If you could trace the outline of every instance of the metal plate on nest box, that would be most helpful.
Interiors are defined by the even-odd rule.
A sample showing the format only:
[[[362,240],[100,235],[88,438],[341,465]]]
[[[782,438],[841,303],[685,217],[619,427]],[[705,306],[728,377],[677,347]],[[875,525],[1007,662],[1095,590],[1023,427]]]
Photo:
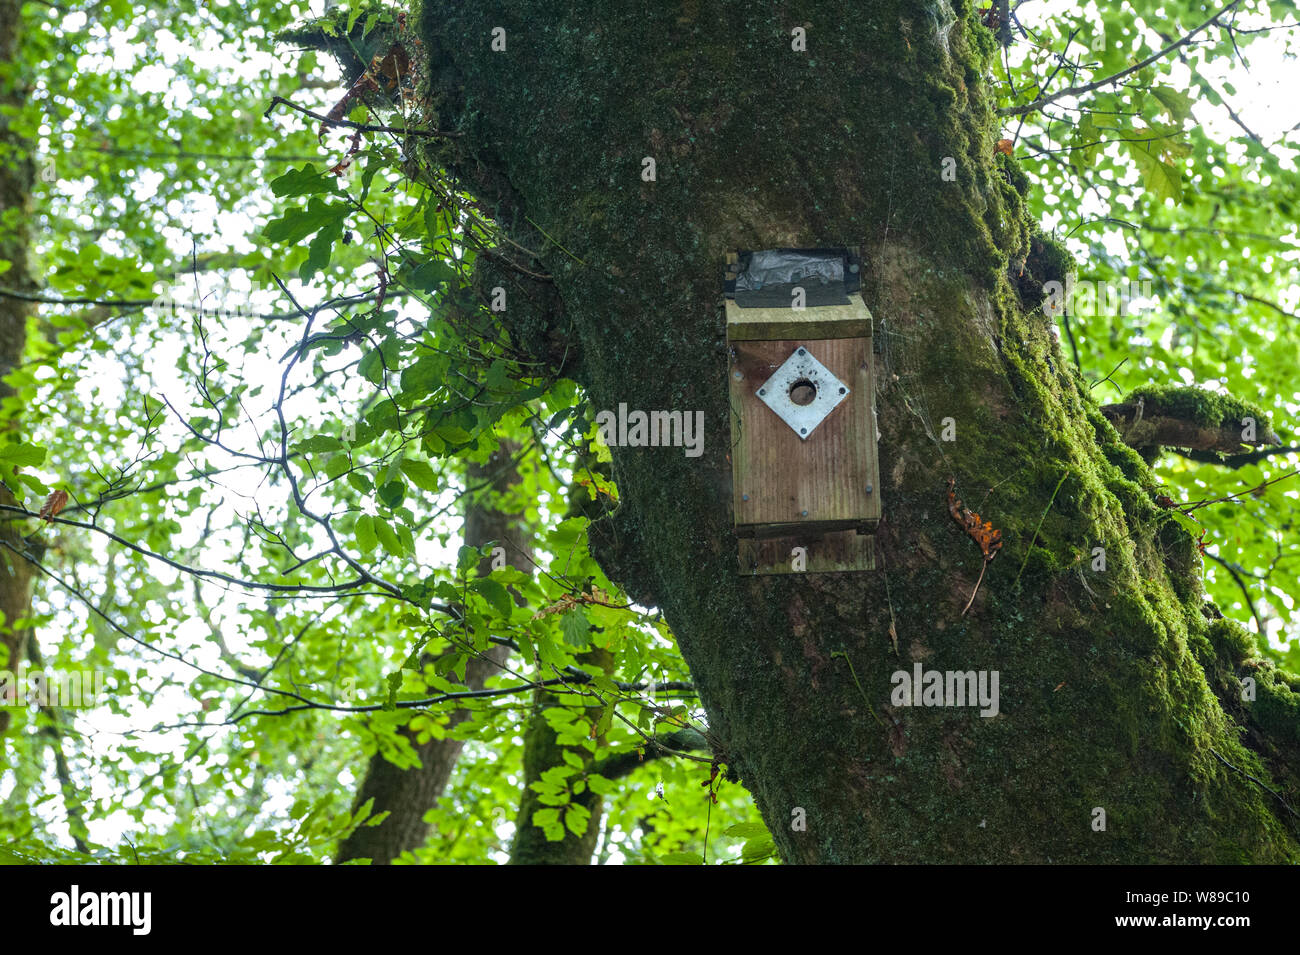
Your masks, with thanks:
[[[805,348],[800,346],[757,391],[758,397],[802,439],[806,440],[826,418],[850,393],[849,387],[832,373]]]

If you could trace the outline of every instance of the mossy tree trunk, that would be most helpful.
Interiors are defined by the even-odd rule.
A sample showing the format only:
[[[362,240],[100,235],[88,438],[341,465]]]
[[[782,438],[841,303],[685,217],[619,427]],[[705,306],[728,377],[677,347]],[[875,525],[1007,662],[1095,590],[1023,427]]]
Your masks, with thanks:
[[[1064,259],[1031,234],[1015,164],[994,154],[997,131],[984,80],[994,64],[994,37],[977,24],[969,0],[785,3],[706,2],[556,5],[548,0],[425,0],[422,23],[440,128],[458,132],[437,157],[490,204],[518,240],[536,250],[556,294],[513,295],[504,320],[542,358],[562,353],[598,409],[706,411],[705,455],[691,459],[678,448],[614,448],[621,508],[593,531],[600,560],[636,599],[660,606],[676,632],[727,767],[751,790],[787,862],[1112,862],[1281,861],[1298,857],[1297,819],[1281,802],[1297,803],[1297,698],[1268,667],[1249,661],[1249,641],[1235,626],[1205,618],[1191,538],[1151,503],[1152,475],[1103,417],[1060,354],[1038,307],[1040,282],[1060,275]],[[883,519],[877,543],[883,569],[866,574],[738,577],[731,521],[728,408],[719,264],[727,250],[855,245],[864,251],[864,295],[875,316]],[[999,671],[1000,713],[983,718],[976,707],[893,706],[891,674],[920,662],[927,671]],[[1006,544],[964,616],[983,558],[947,511],[948,478],[971,507],[1002,530]],[[480,257],[480,283],[518,288],[527,280]],[[1256,703],[1241,700],[1244,675],[1259,683]],[[1092,570],[1097,546],[1105,548],[1106,571]]]

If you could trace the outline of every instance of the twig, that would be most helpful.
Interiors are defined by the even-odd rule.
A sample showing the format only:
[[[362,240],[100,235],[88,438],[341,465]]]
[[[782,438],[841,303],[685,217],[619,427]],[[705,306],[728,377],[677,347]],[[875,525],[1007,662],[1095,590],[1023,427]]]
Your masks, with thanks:
[[[1038,534],[1060,488],[1069,475],[1068,468],[1056,486],[1046,508],[1041,516],[1032,538],[1027,547],[1025,557],[1017,574],[1013,582],[1013,587],[1018,582],[1024,570]]]
[[[1110,379],[1129,359],[1126,355],[1112,370],[1109,374],[1102,379],[1089,385],[1089,390]]]
[[[961,616],[965,616],[971,606],[980,586],[989,562],[988,560],[984,560],[981,567],[981,572],[973,589],[967,604],[963,609]]]
[[[1203,550],[1203,555],[1209,557],[1228,571],[1241,590],[1251,614],[1261,635],[1267,635],[1267,631],[1257,610],[1247,585],[1235,568],[1220,557]]]
[[[1261,781],[1230,763],[1213,748],[1209,747],[1211,753],[1221,762],[1230,769],[1259,786],[1275,798],[1288,812],[1300,819],[1300,814],[1289,805],[1284,798]]]
[[[1238,291],[1237,294],[1248,301],[1263,305],[1277,312],[1283,316],[1291,320],[1300,321],[1300,316],[1285,309],[1273,302],[1263,298],[1250,294]]]
[[[840,657],[844,659],[849,668],[852,678],[869,710],[873,718],[884,728],[888,729],[888,726],[878,717],[858,679],[854,668],[850,660],[846,651],[833,651],[830,655],[831,658]]]
[[[1270,447],[1237,455],[1225,455],[1218,452],[1171,448],[1174,453],[1190,460],[1218,465],[1234,469],[1253,464],[1277,454],[1288,454],[1300,452],[1300,444],[1290,446]]]
[[[282,105],[327,125],[343,127],[364,132],[388,133],[398,135],[435,138],[460,136],[462,133],[436,130],[397,128],[380,125],[359,123],[344,119],[333,119],[295,104],[281,96],[273,96],[270,105],[264,113],[264,118],[268,118],[276,105]]]
[[[1271,479],[1244,491],[1216,498],[1180,505],[1176,509],[1188,517],[1191,511],[1213,504],[1234,501],[1248,494],[1254,494],[1273,484],[1297,475],[1300,471],[1292,471],[1278,477]]]
[[[888,573],[883,553],[881,557],[882,570],[884,577],[886,588],[887,600],[890,616],[889,635],[891,639],[892,648],[897,658],[898,654],[898,638],[894,610],[892,603],[892,596],[890,592]]]
[[[997,114],[1005,116],[1016,116],[1036,111],[1047,105],[1065,97],[1080,95],[1118,81],[1141,70],[1160,59],[1191,42],[1194,37],[1216,23],[1222,17],[1240,4],[1242,0],[1234,0],[1177,41],[1130,67],[1104,78],[1082,86],[1073,86],[1050,95],[1042,97],[1026,105],[999,109]]]
[[[1066,53],[1079,31],[1075,29],[1070,33],[1057,57],[1057,63],[1055,67],[1043,82],[1039,84],[1037,92],[1041,94],[1051,83],[1055,77],[1066,64]],[[1021,119],[1012,138],[1014,144],[1018,142],[1027,115],[1021,115]]]

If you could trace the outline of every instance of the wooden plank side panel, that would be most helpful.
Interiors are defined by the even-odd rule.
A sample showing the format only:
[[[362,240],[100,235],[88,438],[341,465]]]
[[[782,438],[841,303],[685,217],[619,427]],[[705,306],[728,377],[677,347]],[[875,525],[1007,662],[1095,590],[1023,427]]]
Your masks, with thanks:
[[[841,531],[824,534],[797,535],[760,540],[742,538],[739,542],[739,572],[743,575],[766,575],[800,573],[835,573],[876,570],[876,566],[873,536],[852,531]],[[804,548],[802,571],[794,568],[794,551],[796,547]]]
[[[732,342],[729,379],[733,421],[733,490],[736,526],[822,521],[878,521],[880,515],[878,465],[874,423],[872,415],[873,375],[870,338]],[[756,392],[791,354],[802,345],[850,389],[851,395],[837,406],[805,441],[758,398]]]

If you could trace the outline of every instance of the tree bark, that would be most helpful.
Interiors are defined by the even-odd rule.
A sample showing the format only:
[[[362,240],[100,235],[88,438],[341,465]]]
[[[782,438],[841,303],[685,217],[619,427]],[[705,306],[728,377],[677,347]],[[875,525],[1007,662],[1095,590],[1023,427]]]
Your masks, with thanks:
[[[985,83],[997,46],[966,0],[852,2],[626,4],[603,0],[569,9],[544,0],[426,1],[422,22],[437,127],[458,133],[424,156],[461,176],[550,274],[564,312],[513,304],[503,317],[522,342],[569,337],[582,354],[566,371],[585,386],[595,407],[706,412],[705,455],[687,458],[679,448],[613,448],[621,506],[592,531],[598,559],[635,599],[661,607],[682,646],[727,770],[751,790],[786,862],[1128,862],[1294,861],[1297,857],[1297,759],[1300,704],[1281,676],[1251,657],[1249,639],[1236,625],[1204,618],[1191,536],[1152,504],[1153,475],[1098,411],[1039,312],[1041,282],[1064,278],[1065,254],[1031,237],[1023,174],[993,147],[999,133]],[[727,250],[858,245],[864,253],[863,293],[875,317],[877,405],[884,517],[878,534],[879,571],[839,575],[739,576],[733,535],[721,266]],[[892,674],[924,670],[999,672],[1000,710],[896,705]],[[948,478],[971,506],[1003,532],[1001,558],[989,564],[948,512]],[[490,289],[510,270],[481,255],[479,283]],[[1257,685],[1255,702],[1242,700],[1245,676]],[[987,569],[977,599],[963,615],[978,575]],[[1094,547],[1104,547],[1105,571],[1094,571]]]
[[[419,742],[417,734],[405,726],[399,731],[409,739],[419,758],[419,765],[407,768],[394,765],[379,751],[372,756],[354,804],[358,807],[373,798],[372,813],[388,811],[390,815],[376,826],[361,825],[340,843],[336,863],[369,857],[375,865],[389,864],[404,852],[417,850],[427,842],[430,827],[424,818],[443,794],[465,741],[448,737]],[[488,485],[481,494],[471,499],[467,509],[463,535],[466,545],[479,547],[496,540],[505,548],[506,563],[531,573],[533,555],[532,531],[520,512],[503,498],[520,479],[514,457],[520,448],[514,442],[504,441],[487,464],[467,466],[467,486]],[[488,678],[498,673],[511,652],[505,646],[494,646],[481,655],[472,657],[466,662],[464,685],[471,690],[482,688]],[[472,715],[468,709],[454,709],[445,728],[448,734]],[[485,558],[478,569],[483,576],[491,572],[491,558]]]
[[[570,804],[578,810],[563,808],[557,826],[562,828],[561,839],[550,839],[545,830],[534,823],[534,813],[547,808],[547,803],[533,787],[549,769],[566,766],[566,752],[581,764],[578,772],[568,780],[570,787],[585,779],[595,766],[594,755],[580,746],[564,746],[544,716],[545,709],[560,706],[559,696],[539,689],[534,695],[533,708],[524,740],[524,777],[509,863],[515,865],[589,865],[596,847],[604,808],[603,797],[583,782],[581,792],[573,793]],[[578,656],[580,663],[599,666],[607,673],[612,670],[613,656],[606,650],[593,650]],[[585,828],[579,835],[565,825],[564,814],[570,811],[585,815]],[[597,705],[586,709],[583,714],[587,721],[595,725],[603,708]]]
[[[21,3],[16,0],[0,0],[0,66],[14,70],[0,85],[0,259],[12,264],[0,277],[0,284],[22,291],[35,290],[28,263],[34,165],[30,143],[12,129],[13,114],[24,107],[26,74],[18,62],[22,32]],[[30,615],[35,566],[20,555],[30,549],[17,520],[0,518],[0,613],[4,616],[0,626],[1,668],[15,670],[23,660],[27,629],[15,627],[15,622]],[[27,324],[34,307],[24,302],[0,295],[0,427],[13,428],[19,412],[16,391],[5,379],[22,361],[26,345]],[[0,504],[12,506],[17,503],[10,488],[0,482]],[[0,706],[0,734],[8,728],[12,716]]]

